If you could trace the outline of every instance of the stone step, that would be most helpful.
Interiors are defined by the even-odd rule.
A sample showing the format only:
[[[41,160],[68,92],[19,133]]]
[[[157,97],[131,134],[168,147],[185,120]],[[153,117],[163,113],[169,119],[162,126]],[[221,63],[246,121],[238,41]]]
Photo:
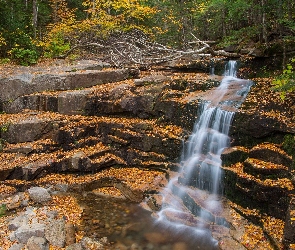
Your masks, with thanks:
[[[22,100],[17,100],[19,97],[45,91],[70,90],[80,89],[111,82],[116,82],[136,76],[140,73],[133,70],[123,69],[114,70],[110,69],[108,70],[82,70],[62,72],[41,72],[37,74],[36,72],[31,73],[29,72],[20,74],[13,77],[3,78],[0,85],[1,89],[0,98],[4,111],[14,110],[14,107],[17,108],[17,103],[22,104]],[[24,102],[27,99],[23,99]]]
[[[1,154],[3,161],[7,159],[9,160],[2,172],[2,180],[15,178],[18,179],[34,179],[52,172],[95,172],[102,168],[109,167],[115,165],[126,165],[167,171],[170,168],[177,168],[176,164],[181,145],[180,135],[170,132],[177,130],[181,131],[178,126],[157,125],[156,120],[147,120],[131,118],[70,116],[49,112],[28,112],[20,116],[16,114],[0,114],[2,129],[1,138],[3,142],[3,153]],[[62,159],[68,155],[75,158],[79,163],[81,158],[82,163],[76,167],[72,166],[69,160],[62,162]],[[100,144],[104,150],[94,150],[90,153],[84,152],[84,148],[90,148]],[[70,154],[77,154],[75,157]],[[105,156],[110,153],[110,157]]]
[[[180,151],[181,143],[181,138],[182,128],[170,125],[168,126],[158,125],[156,120],[146,120],[135,118],[95,117],[77,116],[72,116],[62,115],[50,112],[30,112],[24,113],[20,116],[16,114],[0,114],[1,138],[5,141],[12,144],[24,142],[29,142],[42,139],[51,139],[64,148],[73,148],[77,143],[85,138],[92,137],[96,137],[105,144],[110,144],[114,146],[120,145],[126,147],[127,140],[129,147],[142,151],[153,152],[160,154],[164,154],[171,159],[177,158]],[[118,133],[119,129],[122,132]]]
[[[3,181],[8,179],[10,180],[14,179],[25,180],[33,180],[44,176],[51,173],[60,173],[77,172],[81,173],[92,172],[96,172],[103,168],[109,167],[115,165],[126,165],[125,161],[112,153],[110,148],[105,146],[101,143],[95,144],[97,145],[74,149],[69,151],[65,151],[61,149],[51,152],[31,153],[27,154],[13,153],[1,153],[1,159],[3,166],[0,170],[0,180]]]
[[[252,148],[249,152],[249,157],[257,159],[268,162],[271,162],[275,164],[280,164],[285,166],[291,169],[292,162],[292,158],[283,150],[277,145],[276,144],[268,143],[263,143],[265,144],[260,144]]]
[[[245,172],[244,171],[244,166],[242,163],[238,163],[229,167],[223,167],[224,173],[224,185],[227,197],[240,202],[256,205],[268,214],[277,218],[284,219],[286,209],[287,209],[289,197],[290,193],[294,191],[294,186],[290,179],[286,178],[268,179],[261,179]]]
[[[271,179],[286,178],[290,177],[290,173],[289,168],[285,166],[280,164],[275,164],[271,162],[268,162],[252,158],[248,158],[243,162],[244,166],[244,172],[246,173],[254,176],[261,179]]]

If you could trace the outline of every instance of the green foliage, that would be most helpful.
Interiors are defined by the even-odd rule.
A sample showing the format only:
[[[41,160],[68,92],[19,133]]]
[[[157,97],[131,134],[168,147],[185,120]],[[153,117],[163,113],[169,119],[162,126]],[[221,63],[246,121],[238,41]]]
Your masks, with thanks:
[[[5,215],[7,211],[6,205],[5,204],[1,204],[0,209],[0,217],[6,216]]]
[[[10,63],[11,60],[8,58],[4,58],[0,59],[0,65],[3,64],[1,65],[6,64]]]
[[[70,49],[70,43],[65,41],[65,40],[62,33],[55,33],[57,34],[53,34],[52,36],[45,45],[45,51],[44,56],[48,58],[52,58],[60,56]]]
[[[19,63],[19,64],[24,66],[28,66],[32,64],[36,64],[39,57],[37,51],[35,50],[20,48],[13,48],[10,52],[12,59]]]
[[[228,35],[224,37],[218,45],[218,46],[223,47],[229,46],[232,45],[243,45],[241,44],[250,42],[253,37],[255,37],[258,31],[258,27],[254,27],[248,26],[250,27],[245,27],[238,30],[232,30]]]
[[[273,82],[273,88],[275,91],[279,91],[281,95],[280,95],[282,100],[284,100],[287,92],[290,92],[295,91],[295,74],[294,67],[295,59],[294,57],[288,65],[287,63],[287,65],[283,71]]]

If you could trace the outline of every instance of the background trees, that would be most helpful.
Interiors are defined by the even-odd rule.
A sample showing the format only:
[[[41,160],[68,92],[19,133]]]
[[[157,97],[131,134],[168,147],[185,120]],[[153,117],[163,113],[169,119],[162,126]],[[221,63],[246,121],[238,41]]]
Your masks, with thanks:
[[[189,48],[193,37],[205,41],[215,41],[216,46],[223,47],[233,45],[237,47],[241,47],[246,45],[263,46],[272,53],[284,50],[294,42],[295,28],[295,5],[294,0],[150,0],[8,0],[0,0],[0,57],[13,59],[23,64],[28,64],[36,62],[39,56],[55,57],[64,54],[73,47],[87,43],[100,41],[117,32],[124,32],[135,28],[141,30],[159,43],[179,48]],[[273,41],[281,41],[275,48]]]

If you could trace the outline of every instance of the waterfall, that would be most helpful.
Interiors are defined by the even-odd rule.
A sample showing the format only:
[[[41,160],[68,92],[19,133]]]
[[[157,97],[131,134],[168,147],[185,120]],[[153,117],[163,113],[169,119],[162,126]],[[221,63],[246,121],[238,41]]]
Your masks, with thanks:
[[[202,220],[213,222],[221,225],[225,224],[225,220],[216,221],[214,214],[217,211],[221,211],[222,207],[219,201],[223,189],[222,185],[221,154],[224,148],[230,145],[229,131],[235,112],[239,106],[244,100],[251,86],[252,82],[237,78],[237,61],[229,61],[225,67],[224,77],[219,86],[212,90],[208,91],[207,95],[204,95],[199,110],[199,115],[194,127],[193,131],[188,140],[183,146],[183,151],[181,155],[181,171],[174,176],[169,182],[163,194],[163,203],[161,211],[158,213],[159,221],[170,223],[177,221],[175,218],[188,218],[186,207],[190,213]],[[200,203],[201,204],[191,204],[191,199]]]

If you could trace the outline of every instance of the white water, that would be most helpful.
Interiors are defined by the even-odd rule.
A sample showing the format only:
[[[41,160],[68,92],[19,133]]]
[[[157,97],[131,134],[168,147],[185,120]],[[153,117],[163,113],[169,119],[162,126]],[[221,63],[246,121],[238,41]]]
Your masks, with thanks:
[[[179,228],[181,223],[173,223],[166,218],[167,213],[173,213],[177,215],[188,212],[183,210],[183,207],[177,198],[172,199],[170,194],[177,195],[182,201],[186,199],[185,195],[192,192],[199,193],[204,199],[201,206],[205,209],[199,209],[197,216],[206,221],[208,217],[207,211],[214,211],[222,209],[219,199],[219,195],[222,194],[222,182],[221,161],[220,157],[224,148],[229,146],[230,142],[229,133],[230,126],[235,112],[229,110],[235,110],[243,101],[251,86],[249,81],[242,80],[237,78],[237,63],[234,61],[229,61],[225,68],[224,78],[221,82],[219,87],[212,91],[210,93],[201,104],[198,118],[194,126],[194,129],[187,143],[184,143],[184,148],[182,153],[181,170],[175,177],[171,179],[163,195],[163,205],[162,209],[158,214],[159,220],[170,225],[173,224]],[[175,192],[175,183],[180,183],[181,188],[179,188]],[[191,186],[196,187],[199,191],[195,189],[188,187]]]

